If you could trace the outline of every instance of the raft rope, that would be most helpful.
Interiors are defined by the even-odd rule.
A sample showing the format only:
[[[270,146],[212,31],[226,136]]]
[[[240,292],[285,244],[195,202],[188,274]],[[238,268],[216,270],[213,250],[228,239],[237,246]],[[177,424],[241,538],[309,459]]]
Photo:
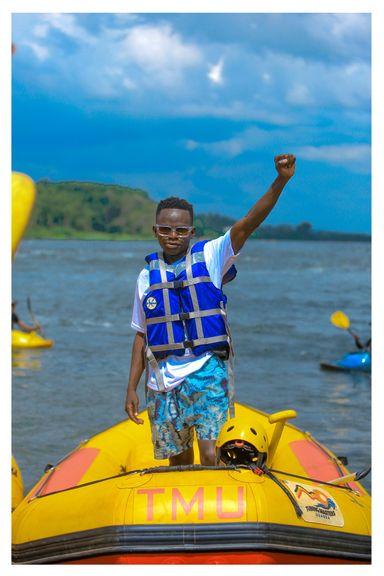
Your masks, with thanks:
[[[344,485],[335,484],[332,482],[322,480],[309,477],[303,476],[296,474],[278,470],[273,469],[269,469],[269,471],[280,474],[305,480],[309,480],[314,482],[323,484],[344,489],[351,491],[355,491],[349,486],[349,482]],[[349,481],[358,481],[366,477],[371,471],[371,467],[368,468],[356,474],[355,479]]]
[[[270,469],[266,468],[265,467],[264,471],[267,476],[268,477],[278,485],[286,495],[292,504],[295,510],[296,514],[299,519],[303,514],[303,512],[301,508],[298,504],[293,496],[287,487],[274,475]]]
[[[351,492],[355,492],[348,484],[344,485],[338,485],[331,482],[324,481],[312,478],[302,476],[295,474],[272,469],[263,468],[264,473],[280,487],[287,496],[291,502],[294,508],[296,513],[299,518],[302,516],[303,512],[301,508],[297,503],[295,499],[289,490],[274,474],[275,473],[283,474],[287,476],[298,478],[335,487],[347,490]],[[358,478],[360,479],[366,476],[369,473],[370,469],[369,467],[367,470],[356,475],[356,479]]]
[[[52,466],[50,469],[50,473],[34,496],[29,499],[31,500],[48,496],[96,484],[110,480],[116,479],[135,474],[143,475],[153,473],[179,472],[188,471],[217,470],[237,470],[240,466],[213,466],[193,465],[166,466],[153,467],[128,471],[124,471],[118,474],[112,476],[91,481],[45,494],[40,494],[49,481],[51,475],[58,466]]]
[[[336,488],[347,490],[351,492],[355,492],[348,484],[344,485],[335,484],[322,480],[268,468],[264,464],[261,468],[253,464],[247,465],[243,464],[241,465],[230,465],[214,466],[196,465],[162,466],[139,469],[128,471],[123,470],[121,473],[112,476],[91,481],[45,494],[41,494],[42,490],[46,487],[53,472],[57,469],[58,465],[50,467],[50,473],[35,494],[30,500],[44,497],[88,486],[106,481],[136,474],[144,475],[154,473],[162,473],[192,471],[204,471],[208,470],[221,471],[225,470],[238,471],[241,469],[246,469],[258,474],[265,473],[269,478],[275,482],[286,492],[287,489],[274,474],[280,474],[330,486]],[[370,467],[356,474],[355,480],[360,480],[369,474],[371,470]],[[62,459],[58,464],[63,461]]]

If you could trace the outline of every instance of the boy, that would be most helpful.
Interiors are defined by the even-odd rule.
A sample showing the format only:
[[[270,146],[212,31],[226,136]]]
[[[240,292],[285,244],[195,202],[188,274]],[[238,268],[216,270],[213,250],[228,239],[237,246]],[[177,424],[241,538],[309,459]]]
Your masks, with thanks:
[[[190,241],[195,235],[192,206],[183,199],[172,197],[161,201],[157,207],[156,222],[153,231],[163,252],[146,256],[148,266],[141,271],[137,281],[132,321],[136,333],[133,345],[125,408],[130,419],[139,425],[144,422],[138,417],[139,401],[136,390],[143,372],[146,367],[147,405],[156,460],[169,458],[170,466],[194,464],[193,432],[195,428],[201,465],[215,465],[215,444],[219,431],[226,420],[232,394],[228,387],[228,374],[223,359],[231,358],[231,339],[225,311],[226,298],[221,289],[223,284],[235,276],[233,264],[246,240],[271,212],[287,182],[294,175],[296,159],[291,153],[275,156],[275,165],[278,175],[268,190],[242,219],[238,220],[225,235],[211,241],[198,242],[190,249]]]

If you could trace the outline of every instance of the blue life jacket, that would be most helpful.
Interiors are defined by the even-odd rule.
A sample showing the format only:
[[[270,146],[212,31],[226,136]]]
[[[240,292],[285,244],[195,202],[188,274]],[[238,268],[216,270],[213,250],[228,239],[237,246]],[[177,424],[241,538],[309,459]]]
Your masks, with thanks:
[[[209,351],[222,351],[228,353],[231,347],[231,340],[226,315],[226,305],[227,299],[223,292],[212,283],[204,257],[205,240],[195,243],[184,258],[172,264],[166,264],[157,252],[147,256],[146,260],[149,265],[149,290],[144,299],[143,303],[146,319],[146,334],[147,354],[158,359],[171,355],[184,355],[187,348],[192,350],[193,354],[197,356]],[[223,279],[223,283],[233,280],[237,272],[233,265]]]

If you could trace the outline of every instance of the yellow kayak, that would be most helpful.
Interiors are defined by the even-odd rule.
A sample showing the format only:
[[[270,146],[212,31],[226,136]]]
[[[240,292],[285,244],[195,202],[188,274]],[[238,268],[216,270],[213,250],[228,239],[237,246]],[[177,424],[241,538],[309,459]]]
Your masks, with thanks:
[[[12,176],[12,258],[14,256],[28,224],[31,215],[35,200],[36,193],[35,189],[35,185],[32,179],[28,176],[24,174],[13,171]]]
[[[35,332],[26,333],[26,332],[16,330],[12,330],[12,348],[49,348],[53,346],[54,342],[53,340],[45,338]]]
[[[371,497],[358,481],[359,475],[349,473],[341,461],[308,433],[300,430],[286,421],[296,415],[292,410],[270,415],[245,405],[236,404],[236,420],[239,428],[252,424],[250,429],[255,433],[263,429],[266,459],[259,467],[233,463],[209,467],[197,465],[170,468],[165,461],[154,461],[147,412],[142,412],[143,426],[124,420],[84,442],[45,473],[13,513],[13,562],[31,564],[66,563],[89,564],[301,564],[369,563],[371,538]],[[225,433],[237,428],[228,424]]]
[[[12,465],[11,469],[12,477],[12,513],[22,500],[24,496],[24,489],[22,476],[18,465],[14,457],[12,455]]]

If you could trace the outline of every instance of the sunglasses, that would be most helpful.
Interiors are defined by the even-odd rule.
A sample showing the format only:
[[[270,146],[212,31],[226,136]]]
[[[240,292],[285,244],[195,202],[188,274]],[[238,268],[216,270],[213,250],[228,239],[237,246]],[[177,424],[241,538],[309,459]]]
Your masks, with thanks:
[[[193,226],[181,226],[173,227],[164,225],[160,225],[156,224],[155,228],[159,236],[163,236],[165,237],[170,236],[172,232],[175,232],[178,237],[187,237],[192,230],[193,230]]]

